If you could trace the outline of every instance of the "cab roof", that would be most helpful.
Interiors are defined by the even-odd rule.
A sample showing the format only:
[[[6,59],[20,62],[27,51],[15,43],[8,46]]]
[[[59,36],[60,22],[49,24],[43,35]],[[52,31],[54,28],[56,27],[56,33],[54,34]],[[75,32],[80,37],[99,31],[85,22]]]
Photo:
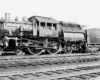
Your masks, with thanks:
[[[58,23],[58,21],[54,19],[47,17],[35,16],[33,16],[29,18],[30,19],[28,20],[32,22],[34,19],[40,21],[38,22],[42,22],[53,23]]]

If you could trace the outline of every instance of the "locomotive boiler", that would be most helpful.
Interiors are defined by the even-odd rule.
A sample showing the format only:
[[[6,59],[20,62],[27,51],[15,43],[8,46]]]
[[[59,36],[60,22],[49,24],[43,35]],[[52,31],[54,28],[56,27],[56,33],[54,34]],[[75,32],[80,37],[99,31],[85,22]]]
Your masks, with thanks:
[[[12,20],[10,18],[10,14],[8,13],[5,14],[5,19],[1,20],[0,21],[0,54],[7,53],[8,53],[22,54],[22,52],[24,55],[24,51],[23,53],[21,47],[20,45],[22,44],[20,44],[21,40],[20,40],[22,35],[21,31],[22,27],[23,29],[32,30],[32,23],[28,21],[25,21],[24,17],[23,20],[24,21],[18,21],[18,19]],[[21,37],[18,37],[19,36]]]

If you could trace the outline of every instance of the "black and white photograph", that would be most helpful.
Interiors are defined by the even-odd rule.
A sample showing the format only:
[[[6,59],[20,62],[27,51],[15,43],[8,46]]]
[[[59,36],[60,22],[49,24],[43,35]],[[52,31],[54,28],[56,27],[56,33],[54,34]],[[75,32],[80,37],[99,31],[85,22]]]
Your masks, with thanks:
[[[100,27],[100,0],[0,0],[0,80],[100,80]]]

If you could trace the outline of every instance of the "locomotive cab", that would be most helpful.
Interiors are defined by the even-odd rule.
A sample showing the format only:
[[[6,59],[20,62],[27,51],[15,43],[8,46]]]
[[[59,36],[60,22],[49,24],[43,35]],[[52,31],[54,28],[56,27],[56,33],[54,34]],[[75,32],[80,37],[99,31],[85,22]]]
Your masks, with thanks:
[[[29,22],[30,20],[33,24],[33,36],[44,37],[58,37],[58,30],[57,25],[58,27],[58,22],[55,20],[51,18],[43,17],[38,16],[34,16],[30,18],[29,17]]]

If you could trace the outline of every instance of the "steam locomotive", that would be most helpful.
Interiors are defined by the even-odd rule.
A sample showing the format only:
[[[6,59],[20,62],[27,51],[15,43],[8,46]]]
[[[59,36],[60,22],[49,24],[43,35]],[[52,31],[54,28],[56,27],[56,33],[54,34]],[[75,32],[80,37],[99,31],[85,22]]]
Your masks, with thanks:
[[[87,48],[87,32],[83,30],[81,25],[74,23],[68,23],[60,21],[60,22],[54,19],[48,17],[34,16],[33,16],[28,19],[25,17],[24,16],[23,21],[18,21],[18,19],[17,17],[14,21],[10,20],[10,15],[11,14],[7,13],[5,15],[5,20],[0,20],[0,55],[10,53],[14,53],[18,55],[24,55],[28,53],[28,54],[37,55],[47,52],[48,54],[52,54],[65,53],[85,53]],[[88,45],[90,45],[89,43]]]

